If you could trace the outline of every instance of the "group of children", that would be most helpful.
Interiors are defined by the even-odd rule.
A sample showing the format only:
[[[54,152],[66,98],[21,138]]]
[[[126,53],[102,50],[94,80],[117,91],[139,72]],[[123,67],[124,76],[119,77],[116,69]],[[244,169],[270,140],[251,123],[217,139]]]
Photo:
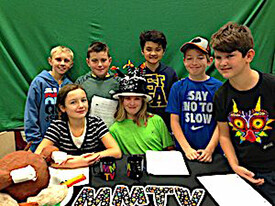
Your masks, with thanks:
[[[108,72],[112,61],[107,45],[100,42],[93,42],[88,49],[86,61],[92,71],[77,79],[75,85],[66,78],[65,74],[73,65],[73,52],[68,48],[59,46],[52,49],[51,56],[48,60],[53,69],[49,72],[44,70],[33,81],[29,89],[25,112],[25,130],[27,141],[32,141],[31,150],[40,153],[45,146],[54,145],[71,155],[68,160],[57,167],[68,168],[91,165],[102,157],[111,156],[118,158],[123,154],[142,154],[149,150],[169,150],[176,149],[182,151],[189,160],[197,160],[203,162],[212,162],[212,156],[215,151],[224,153],[233,171],[255,185],[268,198],[274,203],[275,199],[275,132],[274,128],[275,112],[275,77],[271,74],[267,74],[251,69],[250,64],[255,54],[253,37],[248,27],[229,22],[211,36],[211,45],[214,51],[215,66],[219,72],[227,81],[223,84],[218,80],[206,74],[206,68],[212,64],[211,50],[208,40],[202,37],[196,37],[182,45],[180,50],[183,54],[183,63],[188,72],[188,77],[179,80],[175,71],[161,62],[166,49],[167,42],[163,32],[152,30],[141,33],[140,38],[141,52],[146,61],[137,68],[130,61],[126,66],[128,73],[118,78]],[[89,115],[90,103],[94,96],[118,100],[118,105],[114,115],[115,121],[109,129],[100,117]]]

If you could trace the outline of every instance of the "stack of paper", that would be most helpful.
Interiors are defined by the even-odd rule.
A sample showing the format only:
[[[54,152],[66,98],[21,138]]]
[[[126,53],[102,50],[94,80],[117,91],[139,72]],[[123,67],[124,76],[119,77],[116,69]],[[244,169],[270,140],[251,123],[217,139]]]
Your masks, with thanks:
[[[252,187],[236,174],[227,174],[225,175],[221,175],[205,176],[197,177],[204,186],[220,206],[242,206],[246,205],[253,206],[271,206],[271,204],[265,199],[255,190]]]
[[[154,175],[189,175],[189,173],[182,155],[179,151],[147,151],[146,154],[146,160],[147,164],[146,169],[147,167],[147,172]]]

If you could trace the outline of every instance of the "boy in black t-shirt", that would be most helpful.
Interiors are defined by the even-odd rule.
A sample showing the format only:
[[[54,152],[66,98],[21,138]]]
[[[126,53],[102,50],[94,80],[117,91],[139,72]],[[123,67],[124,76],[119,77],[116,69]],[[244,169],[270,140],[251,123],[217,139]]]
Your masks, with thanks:
[[[236,173],[258,187],[254,187],[275,204],[275,120],[275,76],[271,74],[265,74],[252,69],[250,65],[255,55],[253,39],[251,32],[248,27],[229,22],[218,30],[212,37],[211,44],[214,50],[215,66],[223,77],[229,80],[216,92],[214,99],[216,118],[220,133],[220,143],[232,169]]]

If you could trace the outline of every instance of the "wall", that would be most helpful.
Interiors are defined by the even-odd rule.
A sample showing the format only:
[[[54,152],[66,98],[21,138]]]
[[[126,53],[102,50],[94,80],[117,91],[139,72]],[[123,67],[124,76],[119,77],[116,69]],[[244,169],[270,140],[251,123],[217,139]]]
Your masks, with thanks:
[[[7,154],[12,152],[15,151],[15,143],[14,132],[0,132],[0,159]]]
[[[25,0],[1,0],[0,15],[0,87],[1,91],[0,100],[0,131],[7,129],[23,126],[24,106],[29,85],[34,77],[44,69],[50,70],[47,60],[51,47],[62,44],[71,48],[75,51],[75,63],[68,76],[73,80],[89,71],[85,61],[86,51],[89,44],[94,40],[105,41],[110,47],[114,65],[122,67],[129,58],[137,65],[143,62],[143,58],[140,52],[138,35],[144,30],[155,29],[163,31],[167,37],[168,43],[167,50],[162,61],[175,69],[180,77],[186,77],[186,72],[182,63],[182,54],[178,51],[181,45],[195,36],[200,35],[210,38],[213,33],[221,26],[229,21],[235,21],[250,27],[254,36],[256,54],[252,67],[268,73],[275,73],[274,59],[275,31],[275,1],[271,0],[186,0],[179,1],[167,0],[150,0],[146,1],[134,0],[130,1],[118,0],[113,1],[107,0],[84,0],[80,1],[66,0],[37,0],[33,1]],[[212,65],[207,73],[223,80]]]

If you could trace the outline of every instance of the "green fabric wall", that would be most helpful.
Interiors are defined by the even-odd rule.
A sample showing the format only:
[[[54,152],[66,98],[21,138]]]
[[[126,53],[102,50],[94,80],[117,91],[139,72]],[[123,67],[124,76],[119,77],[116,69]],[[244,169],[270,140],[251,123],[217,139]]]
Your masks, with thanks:
[[[182,56],[178,49],[183,43],[198,35],[202,35],[208,38],[221,26],[229,21],[233,21],[248,25],[251,29],[255,39],[255,46],[256,54],[252,67],[268,73],[275,73],[274,59],[275,31],[274,15],[275,7],[275,0],[244,0],[240,1],[232,0],[151,0],[144,1],[136,0],[127,1],[121,0],[83,0],[79,1],[69,0],[37,0],[33,1],[25,0],[0,0],[0,85],[1,96],[0,107],[0,131],[17,127],[23,125],[25,101],[29,85],[34,77],[43,69],[50,69],[47,59],[51,47],[58,45],[70,46],[75,53],[75,63],[69,74],[72,81],[89,70],[85,62],[86,51],[89,44],[94,40],[100,40],[105,42],[110,46],[113,59],[113,65],[123,66],[129,58],[137,65],[143,61],[139,46],[139,33],[145,30],[156,29],[164,32],[168,41],[168,47],[162,62],[173,67],[180,77],[186,77],[186,72],[182,63]],[[212,76],[222,79],[212,65],[208,71]]]

